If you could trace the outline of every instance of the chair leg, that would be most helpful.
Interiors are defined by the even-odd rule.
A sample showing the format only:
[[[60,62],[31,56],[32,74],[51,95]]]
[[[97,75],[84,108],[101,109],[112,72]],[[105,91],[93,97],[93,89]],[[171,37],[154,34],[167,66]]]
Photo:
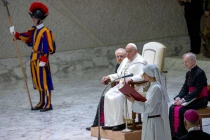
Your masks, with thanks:
[[[200,129],[201,130],[203,131],[202,124],[202,119],[201,117],[199,121]]]
[[[136,113],[132,111],[132,121],[133,121],[132,125],[132,129],[135,130],[136,128],[136,122],[135,121],[136,117]]]
[[[141,124],[142,124],[141,118],[141,114],[138,114],[138,123]]]

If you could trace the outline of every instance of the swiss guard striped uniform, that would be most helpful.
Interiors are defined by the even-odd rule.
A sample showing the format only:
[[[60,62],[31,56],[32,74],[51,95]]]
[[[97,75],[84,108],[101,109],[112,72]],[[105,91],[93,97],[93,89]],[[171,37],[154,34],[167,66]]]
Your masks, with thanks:
[[[52,110],[51,97],[51,91],[54,89],[53,86],[51,75],[49,62],[48,57],[49,59],[49,54],[53,54],[56,50],[56,46],[54,40],[51,30],[50,30],[44,26],[43,21],[48,15],[48,8],[43,3],[39,2],[33,2],[30,7],[29,9],[29,13],[33,21],[34,26],[26,32],[22,33],[15,32],[15,38],[21,40],[25,43],[30,47],[32,47],[30,66],[31,70],[31,73],[34,89],[39,90],[40,97],[40,101],[39,102],[36,106],[31,109],[33,110],[39,110],[42,112]]]
[[[49,54],[53,54],[55,51],[56,47],[52,33],[49,29],[48,29],[42,24],[41,24],[36,27],[35,26],[31,28],[28,32],[20,33],[16,32],[15,37],[16,35],[16,38],[21,40],[26,43],[29,47],[32,47],[32,50],[30,58],[31,58],[30,64],[32,80],[33,81],[34,89],[39,90],[40,94],[40,101],[34,109],[37,110],[42,108],[46,109],[46,108],[51,110],[52,109],[51,98],[51,90],[53,90],[54,89],[52,81],[50,69],[49,60],[48,61]],[[46,62],[45,66],[41,67],[39,66],[40,62]],[[45,96],[47,96],[47,99],[45,103],[45,100]]]

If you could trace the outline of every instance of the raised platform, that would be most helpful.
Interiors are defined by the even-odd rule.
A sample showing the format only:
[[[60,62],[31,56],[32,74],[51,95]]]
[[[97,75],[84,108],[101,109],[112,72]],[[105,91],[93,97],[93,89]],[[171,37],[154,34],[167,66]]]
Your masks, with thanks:
[[[104,130],[100,127],[100,134],[101,138],[113,140],[141,140],[141,130],[135,130],[131,132],[124,133],[120,131]],[[96,137],[98,137],[98,127],[92,127],[91,130],[91,136]],[[136,127],[141,128],[141,126],[139,125]]]

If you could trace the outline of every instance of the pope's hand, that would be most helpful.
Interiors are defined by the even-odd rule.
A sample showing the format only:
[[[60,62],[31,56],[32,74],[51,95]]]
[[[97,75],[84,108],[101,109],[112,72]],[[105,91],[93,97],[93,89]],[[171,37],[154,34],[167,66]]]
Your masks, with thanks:
[[[10,32],[13,36],[15,34],[15,30],[13,25],[11,28],[10,26]]]
[[[110,77],[109,76],[105,76],[103,77],[101,82],[104,84],[108,84],[108,83],[110,79]]]

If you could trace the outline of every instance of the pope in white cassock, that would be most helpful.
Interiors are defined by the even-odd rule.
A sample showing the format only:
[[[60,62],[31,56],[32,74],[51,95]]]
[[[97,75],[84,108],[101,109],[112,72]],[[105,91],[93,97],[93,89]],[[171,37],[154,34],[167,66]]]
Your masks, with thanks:
[[[112,88],[105,94],[104,103],[104,119],[105,123],[103,124],[106,125],[101,128],[103,129],[111,129],[115,131],[121,130],[125,128],[125,124],[124,119],[126,117],[125,110],[125,103],[126,97],[118,90],[124,85],[125,81],[126,83],[130,81],[141,81],[143,80],[141,76],[139,76],[143,74],[143,70],[142,69],[147,63],[142,56],[138,53],[136,45],[132,43],[129,43],[126,47],[126,57],[122,62],[119,67],[117,71],[117,73],[106,76],[102,78],[102,83],[107,83],[105,82],[109,80],[113,81],[118,78],[132,73],[133,77],[128,78],[124,79],[124,78],[120,79],[119,84]],[[132,117],[131,102],[128,101],[128,116],[131,120]],[[143,92],[143,87],[137,86],[135,90]]]
[[[150,64],[143,68],[143,76],[145,81],[149,81],[151,84],[147,92],[146,97],[147,101],[146,102],[136,101],[133,97],[129,96],[125,96],[129,99],[128,100],[132,102],[132,108],[134,112],[141,113],[143,114],[142,138],[142,140],[171,140],[171,135],[169,122],[168,113],[168,106],[169,98],[164,84],[160,73],[158,69],[154,64]]]

